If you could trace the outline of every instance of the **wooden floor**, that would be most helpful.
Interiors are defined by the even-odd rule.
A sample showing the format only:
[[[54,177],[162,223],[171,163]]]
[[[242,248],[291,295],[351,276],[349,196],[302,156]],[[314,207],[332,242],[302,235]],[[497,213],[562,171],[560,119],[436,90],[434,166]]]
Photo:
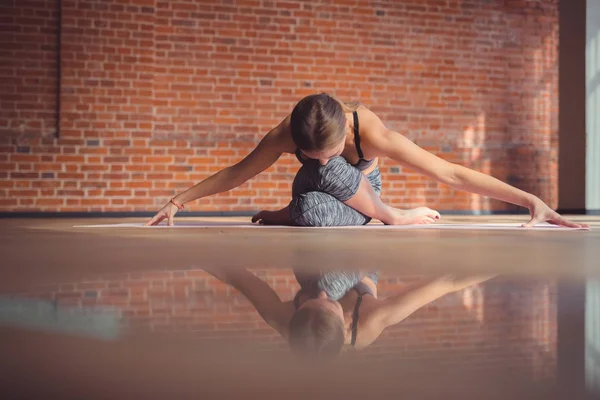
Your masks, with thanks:
[[[4,292],[24,289],[32,285],[61,282],[117,272],[210,266],[228,268],[292,268],[319,269],[324,267],[343,268],[374,268],[411,274],[463,273],[492,273],[574,278],[600,275],[600,217],[576,216],[571,219],[592,224],[590,231],[470,230],[448,230],[430,229],[408,230],[373,229],[282,228],[260,227],[250,229],[227,226],[228,222],[248,222],[248,218],[178,218],[176,222],[200,221],[225,224],[204,229],[73,228],[78,225],[146,222],[144,219],[4,219],[0,231],[0,251],[4,259],[0,271],[0,291]],[[485,216],[481,217],[443,217],[443,223],[522,223],[527,221],[527,216]]]
[[[549,278],[579,278],[600,275],[600,218],[581,216],[572,219],[592,224],[590,231],[468,230],[420,229],[416,230],[360,229],[238,228],[225,225],[234,222],[248,222],[248,218],[179,218],[176,222],[200,221],[224,225],[198,229],[74,228],[75,225],[146,222],[142,219],[4,219],[0,231],[0,295],[18,293],[42,285],[58,284],[114,274],[207,266],[286,269],[293,268],[318,269],[323,267],[380,269],[401,274],[488,273]],[[3,398],[72,398],[99,399],[230,398],[235,399],[274,398],[297,399],[373,398],[448,399],[580,399],[582,354],[570,350],[571,343],[583,343],[582,310],[573,308],[566,317],[574,333],[569,333],[563,323],[565,311],[560,315],[559,367],[560,375],[571,374],[567,379],[537,382],[522,380],[508,368],[491,360],[489,369],[444,367],[443,361],[463,359],[467,355],[447,349],[443,354],[434,352],[426,359],[406,359],[389,354],[383,361],[367,364],[341,360],[336,364],[307,367],[283,355],[264,355],[257,348],[241,346],[224,338],[219,345],[201,342],[185,335],[138,337],[112,342],[83,337],[28,331],[11,326],[0,326],[0,390]],[[444,217],[444,223],[523,223],[527,217],[497,217]],[[530,304],[531,322],[538,328],[537,310]],[[563,354],[574,355],[574,359],[566,360]],[[483,329],[477,323],[474,332]]]

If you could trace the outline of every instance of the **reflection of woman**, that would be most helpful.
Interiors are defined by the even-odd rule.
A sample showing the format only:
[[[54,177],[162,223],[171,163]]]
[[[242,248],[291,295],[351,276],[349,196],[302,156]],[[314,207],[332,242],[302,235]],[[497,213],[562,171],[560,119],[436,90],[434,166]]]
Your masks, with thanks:
[[[378,298],[377,291],[378,273],[335,271],[311,274],[294,271],[301,288],[292,301],[283,302],[267,283],[245,269],[236,270],[208,270],[212,275],[236,288],[252,303],[262,318],[288,341],[292,350],[296,353],[311,356],[327,357],[339,354],[345,345],[360,349],[367,347],[387,328],[398,323],[423,306],[445,295],[491,278],[491,276],[483,276],[460,278],[449,276],[421,280],[384,299]]]

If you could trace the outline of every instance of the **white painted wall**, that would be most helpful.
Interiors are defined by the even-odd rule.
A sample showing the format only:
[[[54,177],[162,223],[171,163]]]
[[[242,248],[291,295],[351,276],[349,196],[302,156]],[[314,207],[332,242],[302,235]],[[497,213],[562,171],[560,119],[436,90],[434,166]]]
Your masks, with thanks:
[[[600,210],[600,204],[600,0],[587,0],[586,25],[586,171],[586,209],[591,210]],[[596,393],[600,392],[600,282],[594,280],[588,282],[586,290],[586,378],[588,389]]]
[[[600,210],[600,0],[587,0],[586,27],[586,139],[587,143],[586,148],[586,209],[591,210]]]
[[[600,0],[587,0],[586,23],[586,210],[600,210]],[[595,394],[600,393],[600,280],[591,280],[587,282],[586,293],[585,336],[586,347],[585,352],[586,385],[589,391]]]
[[[600,282],[597,280],[589,280],[586,286],[585,329],[585,357],[586,385],[589,391],[596,394],[600,393]]]

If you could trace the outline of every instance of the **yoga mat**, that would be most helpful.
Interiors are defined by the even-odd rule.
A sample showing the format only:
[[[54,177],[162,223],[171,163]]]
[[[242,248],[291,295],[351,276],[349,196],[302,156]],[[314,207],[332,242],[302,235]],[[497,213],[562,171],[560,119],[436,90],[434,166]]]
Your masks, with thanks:
[[[262,229],[287,228],[298,229],[376,229],[399,230],[424,229],[457,230],[532,230],[557,231],[590,230],[586,228],[572,228],[560,227],[546,223],[541,223],[529,228],[522,228],[520,223],[499,223],[477,224],[443,224],[439,223],[427,225],[386,225],[374,223],[366,225],[360,226],[328,227],[297,227],[254,224],[250,222],[245,223],[241,222],[225,222],[205,221],[187,222],[175,222],[174,226],[169,226],[165,223],[156,226],[146,227],[144,223],[130,223],[108,224],[86,225],[77,225],[73,228],[92,228],[115,229],[127,228],[150,229],[188,229],[193,228],[197,229],[216,228],[239,228]]]

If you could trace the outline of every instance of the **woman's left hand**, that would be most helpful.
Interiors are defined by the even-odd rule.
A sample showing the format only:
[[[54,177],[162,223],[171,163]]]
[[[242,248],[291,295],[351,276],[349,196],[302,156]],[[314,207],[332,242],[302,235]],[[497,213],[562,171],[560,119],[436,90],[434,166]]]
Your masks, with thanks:
[[[572,228],[589,228],[589,225],[576,223],[565,219],[547,205],[541,199],[536,199],[529,208],[531,219],[528,223],[522,225],[522,227],[532,227],[541,222],[547,222],[554,225]]]

